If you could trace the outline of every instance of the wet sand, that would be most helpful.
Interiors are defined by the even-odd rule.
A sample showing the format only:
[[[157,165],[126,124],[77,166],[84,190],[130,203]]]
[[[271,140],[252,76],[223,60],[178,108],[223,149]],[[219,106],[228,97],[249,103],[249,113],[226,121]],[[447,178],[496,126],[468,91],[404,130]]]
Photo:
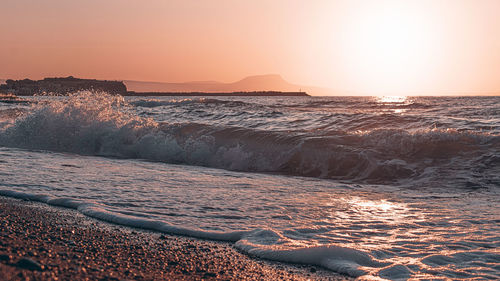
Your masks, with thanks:
[[[40,203],[0,197],[0,280],[226,280],[347,280],[348,278],[320,268],[302,265],[291,265],[251,258],[235,249],[230,243],[209,241],[168,235],[109,224],[89,218],[73,210],[48,206]]]

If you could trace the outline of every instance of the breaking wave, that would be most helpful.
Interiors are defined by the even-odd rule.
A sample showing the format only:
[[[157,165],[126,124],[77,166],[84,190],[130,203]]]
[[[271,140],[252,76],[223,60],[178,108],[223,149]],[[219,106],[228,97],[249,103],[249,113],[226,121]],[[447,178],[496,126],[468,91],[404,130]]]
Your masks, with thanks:
[[[139,159],[220,168],[241,171],[283,173],[292,175],[382,183],[410,179],[417,179],[422,175],[429,176],[429,169],[439,169],[442,176],[444,170],[450,168],[468,171],[471,167],[489,169],[483,162],[498,158],[500,139],[498,135],[478,132],[437,129],[420,130],[412,132],[398,129],[384,129],[350,132],[343,131],[302,132],[270,131],[232,126],[222,126],[194,123],[162,123],[136,115],[122,98],[101,93],[81,92],[68,97],[48,103],[34,104],[32,109],[1,130],[0,145],[28,149],[35,149],[91,155]],[[205,99],[175,101],[136,101],[135,106],[153,105],[161,103],[221,102]],[[471,183],[482,186],[486,183]],[[497,179],[490,180],[495,185]]]

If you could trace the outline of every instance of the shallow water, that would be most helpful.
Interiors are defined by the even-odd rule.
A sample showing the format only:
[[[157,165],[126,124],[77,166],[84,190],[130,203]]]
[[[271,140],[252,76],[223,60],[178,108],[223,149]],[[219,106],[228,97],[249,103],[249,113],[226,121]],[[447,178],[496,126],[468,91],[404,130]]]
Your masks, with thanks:
[[[347,275],[390,279],[425,278],[468,278],[499,279],[500,273],[500,97],[408,98],[337,97],[333,98],[162,98],[132,98],[125,100],[100,94],[80,93],[70,98],[33,98],[33,104],[0,104],[0,194],[31,199],[74,208],[87,215],[112,222],[176,234],[234,242],[235,247],[255,256],[288,262],[318,265]]]

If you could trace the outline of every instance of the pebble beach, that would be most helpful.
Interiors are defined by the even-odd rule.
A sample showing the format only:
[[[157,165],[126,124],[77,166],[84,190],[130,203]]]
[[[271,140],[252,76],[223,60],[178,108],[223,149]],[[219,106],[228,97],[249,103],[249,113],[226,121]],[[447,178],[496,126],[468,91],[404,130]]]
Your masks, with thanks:
[[[316,267],[283,264],[251,258],[239,252],[228,243],[208,241],[168,235],[108,224],[84,216],[73,210],[52,207],[34,202],[0,197],[0,280],[348,280],[347,278]]]

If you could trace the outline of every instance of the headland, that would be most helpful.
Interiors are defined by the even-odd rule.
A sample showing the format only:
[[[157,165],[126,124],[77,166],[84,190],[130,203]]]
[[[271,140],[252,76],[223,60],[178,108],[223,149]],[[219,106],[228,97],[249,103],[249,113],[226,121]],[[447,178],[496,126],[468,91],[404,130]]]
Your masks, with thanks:
[[[66,95],[80,91],[91,91],[104,92],[115,95],[130,96],[236,96],[240,97],[249,96],[310,96],[305,92],[300,91],[294,92],[270,91],[247,91],[215,92],[211,91],[207,92],[202,91],[190,92],[192,91],[158,92],[143,92],[129,91],[123,81],[117,81],[90,79],[86,79],[76,78],[72,76],[67,77],[45,78],[41,80],[32,80],[28,79],[18,80],[7,79],[4,84],[0,84],[0,94],[9,94],[19,96],[48,95]]]

